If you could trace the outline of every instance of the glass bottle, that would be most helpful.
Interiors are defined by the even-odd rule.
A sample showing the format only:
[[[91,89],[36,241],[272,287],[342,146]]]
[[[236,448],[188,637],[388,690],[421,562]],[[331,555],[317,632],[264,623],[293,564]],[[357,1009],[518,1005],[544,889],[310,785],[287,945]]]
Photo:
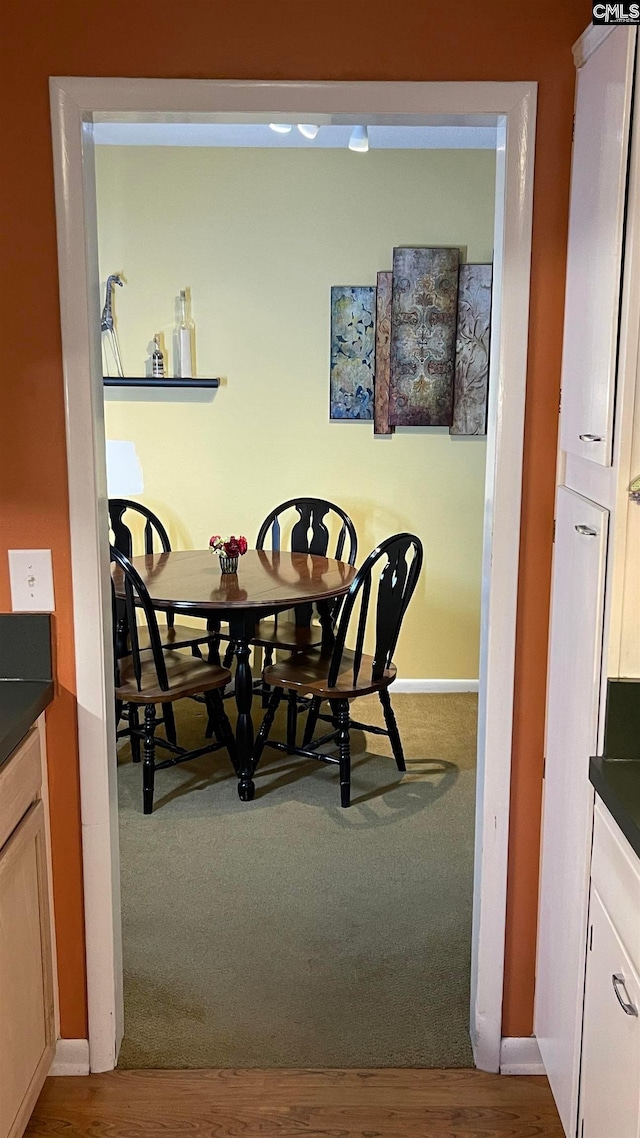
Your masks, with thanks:
[[[180,295],[180,317],[177,332],[178,360],[178,373],[181,378],[189,378],[193,376],[193,364],[192,353],[194,326],[188,311],[186,290],[181,290]]]
[[[164,358],[159,341],[159,335],[154,335],[154,347],[152,355],[152,378],[164,378]]]

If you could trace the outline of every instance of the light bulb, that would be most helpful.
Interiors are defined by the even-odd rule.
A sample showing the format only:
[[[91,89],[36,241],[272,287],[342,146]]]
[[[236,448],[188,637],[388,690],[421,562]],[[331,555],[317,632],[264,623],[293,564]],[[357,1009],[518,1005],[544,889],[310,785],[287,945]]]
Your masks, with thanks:
[[[368,130],[366,126],[355,126],[351,134],[348,145],[349,149],[356,152],[363,153],[368,151],[369,147]]]
[[[270,123],[269,126],[271,130],[277,133],[284,134],[289,133],[292,129],[291,124],[281,123]]]
[[[319,126],[310,124],[298,124],[298,130],[306,139],[313,140],[317,135],[319,130]]]

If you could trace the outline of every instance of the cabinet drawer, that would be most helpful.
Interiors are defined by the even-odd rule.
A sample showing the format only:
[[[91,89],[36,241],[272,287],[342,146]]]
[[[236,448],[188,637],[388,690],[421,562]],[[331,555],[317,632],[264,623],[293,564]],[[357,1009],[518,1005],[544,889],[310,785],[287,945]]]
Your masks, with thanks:
[[[8,759],[0,768],[0,848],[2,847],[32,803],[39,797],[41,785],[41,762],[40,739],[38,727],[34,726]]]
[[[634,968],[640,973],[640,862],[602,803],[596,801],[591,879],[599,894]]]
[[[44,809],[41,801],[32,806],[0,853],[0,985],[2,1013],[0,1019],[0,1138],[19,1138],[24,1130],[51,1063],[54,1050],[54,1003],[46,860]]]
[[[587,956],[580,1114],[583,1126],[577,1131],[585,1138],[640,1138],[640,1017],[640,981],[620,941],[596,888],[592,886],[590,920],[590,946]]]

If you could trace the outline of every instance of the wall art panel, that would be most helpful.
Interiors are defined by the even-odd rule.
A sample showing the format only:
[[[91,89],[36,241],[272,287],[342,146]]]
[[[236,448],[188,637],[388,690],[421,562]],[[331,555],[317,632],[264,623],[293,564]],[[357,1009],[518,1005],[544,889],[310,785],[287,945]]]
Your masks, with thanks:
[[[330,419],[373,420],[373,401],[375,366],[375,317],[376,289],[372,286],[332,286],[331,291],[331,351],[330,374]]]
[[[374,434],[393,434],[393,429],[389,423],[389,390],[392,278],[393,274],[390,270],[377,273],[376,312],[376,339],[374,395]]]
[[[450,434],[461,435],[486,435],[490,332],[492,276],[492,265],[462,264],[459,271],[459,280],[453,412]]]
[[[389,422],[393,426],[450,426],[452,421],[453,386],[459,254],[459,248],[408,247],[393,250],[393,284],[391,329]]]

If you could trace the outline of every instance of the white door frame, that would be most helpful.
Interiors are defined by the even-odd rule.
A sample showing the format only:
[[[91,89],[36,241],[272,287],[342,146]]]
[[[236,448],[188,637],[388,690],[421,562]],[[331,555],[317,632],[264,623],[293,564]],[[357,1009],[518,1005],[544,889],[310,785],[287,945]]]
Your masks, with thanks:
[[[395,122],[448,121],[453,116],[483,116],[498,129],[495,253],[483,579],[471,1017],[471,1039],[478,1068],[499,1071],[501,1035],[516,618],[528,325],[536,95],[535,83],[281,82],[148,79],[54,78],[50,80],[54,156],[69,487],[84,874],[90,1061],[93,1072],[113,1068],[122,1034],[122,968],[111,642],[111,607],[107,546],[101,537],[107,530],[102,371],[98,314],[100,310],[93,155],[93,121],[114,119],[209,118],[214,121]]]

